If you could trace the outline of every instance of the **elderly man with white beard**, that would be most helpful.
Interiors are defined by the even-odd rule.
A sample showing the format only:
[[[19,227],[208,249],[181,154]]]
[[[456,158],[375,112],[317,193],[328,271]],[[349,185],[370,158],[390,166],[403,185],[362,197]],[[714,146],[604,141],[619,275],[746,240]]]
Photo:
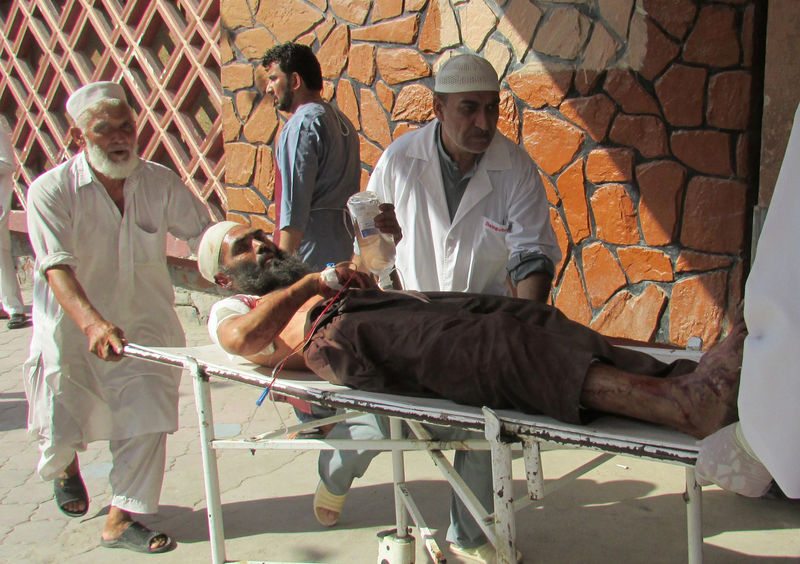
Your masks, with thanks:
[[[33,303],[34,331],[24,373],[29,408],[27,429],[38,438],[40,457],[37,470],[43,480],[54,480],[55,499],[61,511],[72,518],[87,514],[90,500],[80,472],[77,453],[95,440],[108,440],[113,464],[109,475],[112,497],[100,540],[102,546],[151,553],[168,551],[174,544],[167,534],[151,531],[131,515],[157,513],[165,463],[166,434],[177,430],[179,370],[121,357],[125,340],[156,346],[181,346],[186,342],[173,305],[174,295],[166,260],[166,233],[187,241],[193,249],[210,220],[209,212],[174,173],[161,165],[138,158],[136,118],[120,84],[99,81],[80,88],[70,96],[65,106],[71,121],[70,136],[82,151],[39,177],[30,185],[27,210],[28,232],[36,256]]]

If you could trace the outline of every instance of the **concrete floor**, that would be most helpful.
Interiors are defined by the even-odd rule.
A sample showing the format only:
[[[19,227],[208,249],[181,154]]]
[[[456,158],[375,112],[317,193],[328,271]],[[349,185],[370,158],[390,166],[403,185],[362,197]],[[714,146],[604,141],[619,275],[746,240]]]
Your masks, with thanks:
[[[168,440],[167,465],[159,515],[143,517],[143,523],[171,534],[179,543],[175,550],[157,557],[98,547],[98,542],[110,494],[107,481],[110,460],[105,443],[92,444],[80,459],[92,501],[85,518],[70,519],[60,514],[52,498],[52,484],[42,482],[34,472],[38,449],[25,432],[26,406],[20,367],[26,356],[31,328],[10,331],[0,324],[0,562],[88,563],[157,561],[162,564],[210,561],[200,455],[191,379],[184,377],[181,387],[181,428]],[[311,499],[317,483],[315,452],[276,451],[256,453],[223,450],[219,457],[228,560],[265,560],[281,562],[376,563],[377,533],[393,525],[390,455],[382,453],[350,493],[339,526],[327,530],[316,523],[311,511]],[[682,497],[684,474],[681,467],[617,456],[572,483],[550,494],[543,502],[524,509],[517,516],[518,545],[527,562],[668,563],[686,561],[685,513]],[[710,563],[800,562],[800,502],[748,499],[710,487],[704,489],[704,557]],[[286,405],[254,407],[260,390],[236,383],[216,382],[212,385],[217,435],[255,434],[276,426],[279,416],[293,420]],[[407,476],[421,508],[443,549],[448,517],[448,491],[424,453],[407,454]],[[544,473],[548,486],[595,456],[591,452],[567,449],[543,452]],[[205,330],[192,315],[182,315],[190,344],[208,343]],[[417,562],[427,562],[421,543],[417,543]],[[515,476],[523,476],[521,460],[515,460]],[[525,484],[518,479],[516,486],[522,494]],[[461,562],[450,555],[447,562]],[[31,290],[25,289],[28,304]]]

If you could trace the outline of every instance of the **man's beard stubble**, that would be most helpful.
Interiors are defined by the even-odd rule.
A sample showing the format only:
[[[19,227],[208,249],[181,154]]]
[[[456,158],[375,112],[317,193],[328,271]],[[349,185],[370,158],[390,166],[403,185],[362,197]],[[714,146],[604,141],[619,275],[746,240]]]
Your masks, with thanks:
[[[236,265],[225,270],[226,274],[231,277],[237,290],[243,293],[261,296],[277,289],[287,287],[298,281],[313,270],[296,256],[277,249],[274,258],[266,265],[249,262]]]
[[[281,111],[287,112],[291,109],[293,101],[293,93],[291,90],[287,89],[282,97],[276,99],[275,103],[278,110]]]

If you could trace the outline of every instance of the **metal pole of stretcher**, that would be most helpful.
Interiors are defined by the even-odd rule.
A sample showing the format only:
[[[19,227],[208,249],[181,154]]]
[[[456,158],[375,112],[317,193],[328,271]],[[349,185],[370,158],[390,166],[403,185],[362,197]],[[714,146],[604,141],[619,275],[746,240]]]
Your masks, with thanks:
[[[702,510],[702,487],[697,483],[694,467],[687,467],[685,471],[686,475],[686,491],[684,499],[686,504],[687,518],[688,556],[688,564],[701,564],[703,560]]]
[[[397,528],[396,535],[397,538],[403,538],[407,536],[408,532],[408,515],[401,495],[398,488],[398,483],[405,483],[404,454],[402,450],[393,450],[392,455],[394,488],[396,523]],[[390,437],[394,440],[399,440],[403,438],[402,433],[402,420],[395,417],[390,417]]]
[[[212,563],[217,564],[222,564],[226,561],[221,500],[219,485],[219,477],[216,454],[212,444],[214,436],[213,412],[211,408],[211,397],[209,380],[194,358],[185,357],[184,368],[192,373],[199,427],[201,446],[205,492],[207,503],[207,511]]]
[[[485,423],[485,436],[491,447],[492,468],[494,499],[496,542],[495,547],[498,564],[516,564],[515,538],[516,530],[513,487],[511,449],[509,444],[503,442],[501,435],[501,424],[499,418],[490,408],[482,407]]]

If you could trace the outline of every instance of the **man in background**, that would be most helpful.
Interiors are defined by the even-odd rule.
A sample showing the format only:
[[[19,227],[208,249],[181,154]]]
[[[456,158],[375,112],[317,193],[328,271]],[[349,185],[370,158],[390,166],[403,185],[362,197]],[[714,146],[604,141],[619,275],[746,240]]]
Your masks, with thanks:
[[[15,169],[15,160],[8,127],[4,120],[0,119],[0,319],[8,318],[7,328],[16,329],[27,326],[28,319],[24,312],[24,306],[15,266],[11,252],[11,245],[9,225],[11,203],[13,192],[13,173]]]
[[[353,125],[343,113],[323,100],[321,94],[323,84],[320,65],[310,47],[294,43],[285,43],[269,49],[262,60],[268,76],[266,92],[274,98],[277,109],[291,115],[283,126],[276,148],[276,156],[279,180],[276,190],[277,213],[275,239],[280,249],[296,254],[313,268],[322,270],[327,264],[351,260],[353,235],[349,228],[346,206],[347,199],[360,189],[360,153],[358,136]]]
[[[266,93],[273,97],[276,108],[290,116],[282,128],[276,147],[277,176],[275,193],[276,209],[275,241],[282,250],[296,254],[314,269],[322,269],[329,263],[348,261],[352,258],[353,237],[346,209],[347,199],[359,190],[360,176],[360,150],[358,136],[353,125],[343,113],[323,100],[321,94],[323,84],[320,64],[309,46],[289,42],[270,48],[262,59],[267,75]],[[333,411],[299,400],[291,399],[296,415],[301,423],[333,415]],[[312,429],[301,434],[306,437],[324,434],[326,430]]]

